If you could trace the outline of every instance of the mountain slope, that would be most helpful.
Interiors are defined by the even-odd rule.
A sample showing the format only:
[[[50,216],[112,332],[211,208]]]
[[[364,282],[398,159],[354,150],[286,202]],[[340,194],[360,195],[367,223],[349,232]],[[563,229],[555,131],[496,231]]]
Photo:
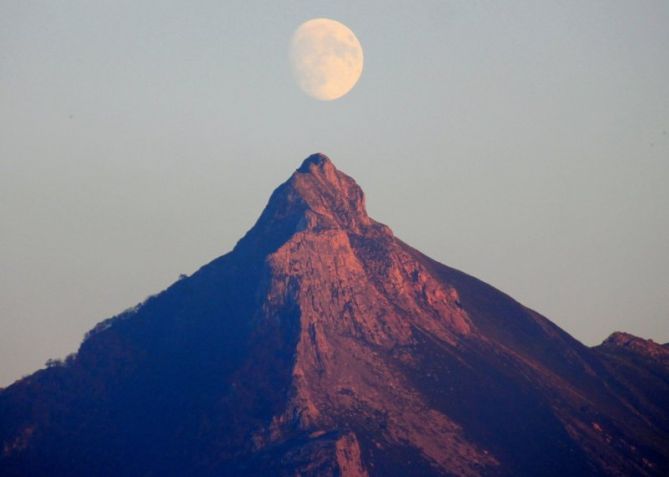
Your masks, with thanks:
[[[314,154],[275,192],[255,225],[231,251],[137,307],[97,326],[86,338],[76,356],[64,364],[39,371],[0,392],[0,475],[343,475],[348,476],[441,475],[663,475],[669,471],[669,432],[667,420],[667,363],[653,357],[634,362],[605,348],[588,349],[543,317],[475,278],[437,263],[395,238],[389,228],[367,217],[362,190],[323,154]],[[645,370],[641,382],[629,366]]]

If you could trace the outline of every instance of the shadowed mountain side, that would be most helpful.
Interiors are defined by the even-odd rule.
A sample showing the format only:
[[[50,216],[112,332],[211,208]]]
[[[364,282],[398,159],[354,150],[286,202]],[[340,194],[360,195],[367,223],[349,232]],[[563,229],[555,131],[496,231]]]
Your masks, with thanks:
[[[77,355],[62,364],[41,370],[0,392],[0,475],[286,475],[318,476],[493,475],[665,475],[669,470],[669,374],[665,347],[627,335],[590,350],[554,324],[481,281],[432,260],[394,237],[390,229],[367,216],[362,189],[322,154],[314,154],[275,192],[255,225],[231,251],[138,306],[98,325],[84,340]]]

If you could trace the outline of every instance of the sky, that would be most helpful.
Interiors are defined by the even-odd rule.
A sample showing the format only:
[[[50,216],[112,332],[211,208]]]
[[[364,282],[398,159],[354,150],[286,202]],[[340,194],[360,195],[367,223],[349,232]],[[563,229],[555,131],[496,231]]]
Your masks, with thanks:
[[[369,215],[390,226],[398,237],[436,259],[486,281],[543,314],[587,345],[596,344],[618,329],[660,342],[669,342],[669,3],[665,0],[457,1],[288,1],[0,0],[0,387],[43,366],[45,361],[76,351],[86,331],[230,250],[257,218],[272,192],[310,153],[322,151],[365,189]],[[322,102],[303,94],[292,77],[289,59],[290,36],[301,23],[313,17],[327,17],[345,23],[363,44],[365,63],[361,79],[349,94],[335,101]]]

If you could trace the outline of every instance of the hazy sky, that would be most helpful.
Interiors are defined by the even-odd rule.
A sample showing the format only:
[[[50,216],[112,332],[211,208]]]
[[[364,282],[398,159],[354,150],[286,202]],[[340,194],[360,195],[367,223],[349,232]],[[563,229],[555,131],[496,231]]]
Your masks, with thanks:
[[[369,214],[390,226],[400,238],[439,260],[485,280],[542,313],[586,344],[595,344],[616,329],[665,342],[669,334],[669,1],[652,1],[352,1],[256,2],[248,1],[0,0],[0,386],[78,348],[83,334],[97,322],[118,313],[230,249],[256,219],[272,191],[312,152],[323,151],[366,190]],[[364,48],[365,68],[357,86],[341,100],[320,103],[301,92],[292,78],[288,56],[290,37],[300,23],[312,17],[330,17],[352,28]]]

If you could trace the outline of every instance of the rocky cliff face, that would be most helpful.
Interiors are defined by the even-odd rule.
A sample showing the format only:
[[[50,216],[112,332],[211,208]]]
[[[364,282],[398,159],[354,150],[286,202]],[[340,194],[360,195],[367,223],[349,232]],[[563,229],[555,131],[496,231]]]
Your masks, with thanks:
[[[88,335],[74,359],[25,378],[0,393],[0,475],[304,475],[323,476],[464,475],[665,475],[669,470],[669,368],[660,345],[638,347],[613,337],[596,349],[588,349],[546,319],[476,279],[431,260],[395,237],[389,228],[367,217],[362,190],[322,153],[308,157],[300,168],[275,191],[258,221],[232,251],[139,306],[99,325]]]

